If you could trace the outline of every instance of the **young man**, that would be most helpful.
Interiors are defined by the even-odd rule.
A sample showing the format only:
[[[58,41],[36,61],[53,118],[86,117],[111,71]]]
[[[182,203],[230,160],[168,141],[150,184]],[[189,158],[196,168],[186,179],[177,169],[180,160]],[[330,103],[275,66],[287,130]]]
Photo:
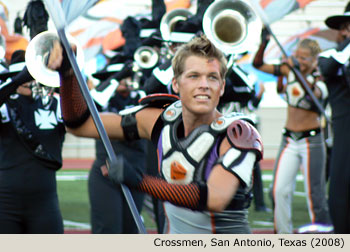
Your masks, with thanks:
[[[226,60],[224,56],[205,36],[195,38],[178,49],[172,62],[174,73],[172,88],[179,94],[180,100],[166,106],[163,97],[155,96],[142,100],[140,106],[124,112],[120,115],[113,113],[101,113],[101,119],[110,138],[129,140],[143,138],[152,140],[158,148],[159,170],[161,179],[139,173],[139,176],[129,175],[129,171],[120,163],[109,168],[109,176],[115,183],[122,183],[150,194],[164,201],[164,205],[168,222],[167,233],[250,233],[247,218],[247,210],[250,200],[251,175],[254,165],[262,156],[262,143],[259,135],[255,128],[235,114],[222,116],[216,108],[225,89]],[[58,69],[62,78],[60,91],[63,117],[70,132],[78,136],[98,138],[98,133],[71,70],[62,63],[62,49],[57,42],[51,52],[48,66],[52,69]]]

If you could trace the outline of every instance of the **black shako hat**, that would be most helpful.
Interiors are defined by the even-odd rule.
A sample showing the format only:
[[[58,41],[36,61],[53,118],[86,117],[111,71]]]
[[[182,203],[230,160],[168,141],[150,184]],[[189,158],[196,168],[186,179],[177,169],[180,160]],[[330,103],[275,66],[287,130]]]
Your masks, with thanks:
[[[97,72],[92,74],[93,77],[100,80],[100,81],[104,81],[105,80],[113,74],[119,72],[123,69],[124,65],[124,63],[117,63],[113,64],[110,64],[108,65],[103,69]]]
[[[16,75],[23,70],[24,67],[26,66],[25,61],[25,51],[23,50],[17,50],[12,54],[11,61],[9,67],[9,69],[4,71],[0,73],[0,80],[4,81]]]
[[[346,22],[350,22],[350,1],[346,6],[343,15],[336,15],[328,17],[325,21],[325,23],[329,28],[338,30],[340,29],[340,25]]]

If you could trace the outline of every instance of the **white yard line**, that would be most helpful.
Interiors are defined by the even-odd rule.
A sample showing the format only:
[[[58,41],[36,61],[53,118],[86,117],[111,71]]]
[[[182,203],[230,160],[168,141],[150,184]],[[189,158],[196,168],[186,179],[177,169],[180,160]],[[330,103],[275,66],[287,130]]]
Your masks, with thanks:
[[[86,171],[74,171],[70,172],[64,171],[66,172],[58,172],[56,175],[57,182],[58,181],[72,181],[79,180],[79,181],[83,180],[87,180],[88,178],[88,172]]]
[[[81,229],[91,229],[91,225],[88,223],[83,223],[77,222],[66,220],[62,221],[64,222],[64,226],[67,227]]]

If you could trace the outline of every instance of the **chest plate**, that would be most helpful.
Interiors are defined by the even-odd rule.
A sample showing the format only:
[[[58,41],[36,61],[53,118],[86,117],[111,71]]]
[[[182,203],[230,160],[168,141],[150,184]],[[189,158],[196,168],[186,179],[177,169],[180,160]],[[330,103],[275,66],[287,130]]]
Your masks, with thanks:
[[[226,134],[227,127],[235,120],[242,118],[241,114],[233,113],[220,117],[215,120],[209,125],[202,125],[194,130],[187,137],[179,138],[179,132],[183,131],[182,116],[182,109],[181,102],[177,101],[171,105],[163,112],[162,117],[165,124],[161,133],[160,144],[162,149],[161,164],[161,169],[163,177],[170,183],[187,184],[195,180],[201,180],[205,179],[205,175],[211,170],[218,156],[218,152],[216,145],[221,138]]]

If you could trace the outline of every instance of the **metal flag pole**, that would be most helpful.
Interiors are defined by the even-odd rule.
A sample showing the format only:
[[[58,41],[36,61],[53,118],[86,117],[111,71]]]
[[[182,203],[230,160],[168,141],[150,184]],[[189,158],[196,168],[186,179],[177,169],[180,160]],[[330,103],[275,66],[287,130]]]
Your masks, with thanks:
[[[300,71],[293,66],[294,67],[291,67],[292,72],[295,74],[296,78],[302,85],[315,104],[319,111],[324,117],[328,123],[331,123],[331,121],[325,111],[325,110],[321,104],[318,100],[302,75]],[[275,35],[272,31],[265,13],[264,11],[257,0],[250,0],[255,10],[256,10],[260,17],[265,27],[269,33],[273,38],[280,49],[284,57],[288,58],[288,56],[282,45],[280,43]]]
[[[117,158],[102,122],[94,102],[91,96],[85,80],[78,66],[75,56],[71,47],[68,41],[65,31],[65,17],[61,6],[58,0],[44,0],[44,1],[57,30],[58,35],[63,46],[66,52],[71,65],[80,87],[81,91],[89,109],[98,132],[106,150],[109,160],[112,164],[116,162]],[[129,207],[139,231],[139,233],[145,234],[147,233],[141,218],[139,214],[132,196],[128,187],[122,184],[121,185],[122,190]]]

